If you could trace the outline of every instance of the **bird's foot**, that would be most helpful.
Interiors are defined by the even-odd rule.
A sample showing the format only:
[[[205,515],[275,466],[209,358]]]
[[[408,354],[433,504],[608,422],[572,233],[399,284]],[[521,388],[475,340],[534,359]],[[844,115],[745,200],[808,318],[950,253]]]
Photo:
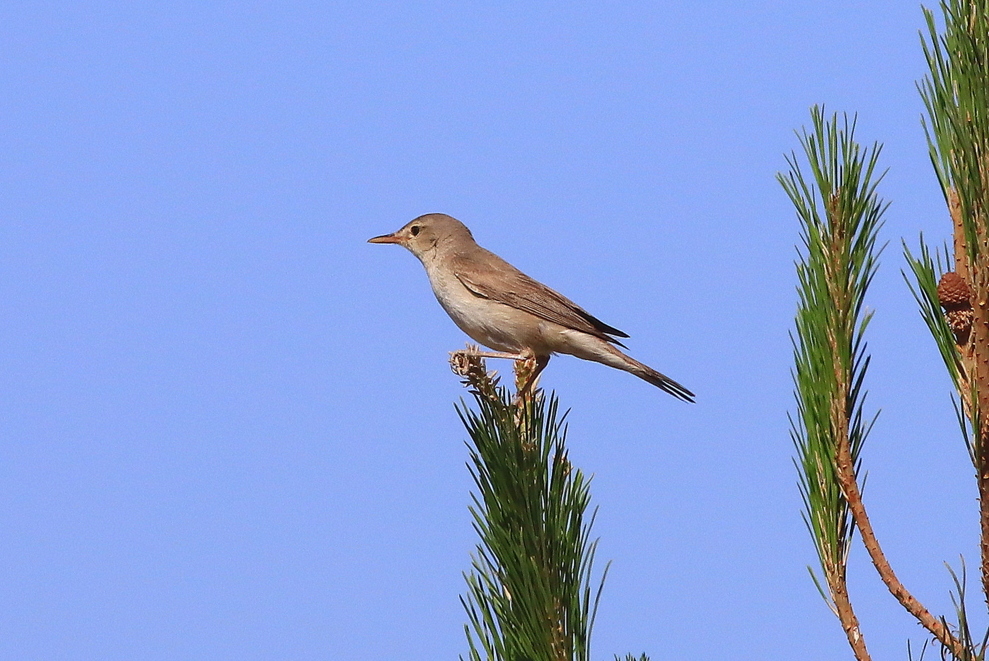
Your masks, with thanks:
[[[467,350],[450,352],[450,363],[452,371],[462,378],[462,382],[476,393],[481,395],[493,402],[500,401],[497,389],[499,379],[495,371],[488,372],[483,357],[478,356],[477,348],[469,345]]]

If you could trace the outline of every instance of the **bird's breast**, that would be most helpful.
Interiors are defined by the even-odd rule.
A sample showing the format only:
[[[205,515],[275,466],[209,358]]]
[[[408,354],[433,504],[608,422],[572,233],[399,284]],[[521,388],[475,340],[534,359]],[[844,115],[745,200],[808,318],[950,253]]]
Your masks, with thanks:
[[[433,291],[439,303],[460,329],[477,342],[495,350],[517,352],[527,348],[538,350],[542,344],[539,340],[539,320],[530,314],[493,300],[478,296],[467,290],[453,272],[427,267],[427,271]]]

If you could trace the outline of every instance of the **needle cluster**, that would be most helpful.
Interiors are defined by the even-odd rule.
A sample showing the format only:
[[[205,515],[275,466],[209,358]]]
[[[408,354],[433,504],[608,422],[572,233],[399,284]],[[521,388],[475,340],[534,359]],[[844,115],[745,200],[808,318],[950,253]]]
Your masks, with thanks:
[[[584,661],[589,659],[589,638],[605,576],[592,580],[592,567],[597,542],[590,537],[593,515],[587,513],[590,505],[589,479],[570,463],[565,443],[566,427],[556,397],[535,389],[514,398],[484,368],[483,359],[463,355],[455,367],[473,393],[476,409],[463,404],[456,408],[469,434],[470,470],[476,486],[471,513],[480,541],[472,558],[472,570],[466,577],[469,592],[461,599],[470,619],[465,628],[469,645],[468,659],[498,661]]]
[[[805,509],[803,518],[812,536],[825,582],[817,585],[838,617],[858,658],[866,658],[864,641],[847,592],[845,576],[849,547],[855,530],[850,502],[859,496],[849,492],[848,477],[854,483],[858,476],[860,451],[875,418],[865,417],[863,381],[869,364],[864,335],[872,313],[864,310],[865,295],[877,267],[876,239],[886,205],[878,198],[875,188],[882,176],[875,173],[881,146],[862,149],[854,138],[854,119],[825,116],[821,107],[812,108],[812,130],[798,134],[811,173],[808,180],[795,153],[788,156],[789,172],[778,179],[794,205],[801,223],[802,253],[797,265],[799,302],[794,337],[796,416],[791,418],[791,435],[797,450],[797,464]]]

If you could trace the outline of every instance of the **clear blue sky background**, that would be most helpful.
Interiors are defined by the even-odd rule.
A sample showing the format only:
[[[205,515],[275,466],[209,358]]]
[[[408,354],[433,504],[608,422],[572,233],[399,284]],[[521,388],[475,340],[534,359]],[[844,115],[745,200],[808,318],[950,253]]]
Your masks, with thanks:
[[[883,195],[893,201],[881,238],[889,243],[873,291],[871,406],[884,410],[864,455],[874,524],[903,580],[934,612],[951,612],[944,561],[977,563],[975,486],[950,406],[948,381],[901,277],[900,237],[946,237],[949,228],[920,127],[921,11],[916,2],[679,2],[675,3],[185,3],[3,3],[0,24],[0,658],[13,660],[340,659],[453,659],[466,648],[459,597],[473,544],[464,436],[452,404],[465,394],[445,361],[466,340],[435,303],[417,260],[403,250],[364,243],[424,212],[448,212],[469,224],[479,242],[631,335],[630,352],[696,391],[699,403],[685,406],[625,373],[566,357],[554,360],[542,380],[570,408],[571,458],[593,478],[601,559],[613,561],[596,629],[595,658],[646,650],[655,659],[850,659],[843,635],[807,576],[814,554],[802,523],[787,422],[797,222],[775,178],[813,103],[860,114],[859,138],[885,142]],[[887,594],[856,543],[850,587],[875,658],[905,658],[905,639],[921,632]]]

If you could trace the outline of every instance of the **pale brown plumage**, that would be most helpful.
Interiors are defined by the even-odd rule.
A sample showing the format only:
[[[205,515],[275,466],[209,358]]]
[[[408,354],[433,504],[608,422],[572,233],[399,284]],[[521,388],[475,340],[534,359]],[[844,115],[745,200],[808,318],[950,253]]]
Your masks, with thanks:
[[[450,265],[462,284],[475,295],[494,300],[535,315],[546,320],[587,333],[624,347],[620,342],[609,336],[628,338],[627,334],[602,322],[559,293],[531,278],[492,253],[482,248],[473,255],[471,260],[458,256]]]
[[[615,337],[628,338],[627,334],[600,321],[567,298],[526,275],[496,255],[477,245],[468,229],[456,219],[443,214],[428,214],[417,218],[396,232],[370,239],[374,243],[394,243],[406,247],[423,262],[436,298],[458,326],[474,340],[499,351],[533,354],[543,367],[553,353],[565,353],[630,372],[682,400],[693,402],[694,395],[682,385],[621,352],[614,345],[623,346]]]

